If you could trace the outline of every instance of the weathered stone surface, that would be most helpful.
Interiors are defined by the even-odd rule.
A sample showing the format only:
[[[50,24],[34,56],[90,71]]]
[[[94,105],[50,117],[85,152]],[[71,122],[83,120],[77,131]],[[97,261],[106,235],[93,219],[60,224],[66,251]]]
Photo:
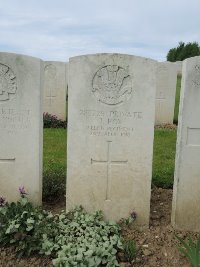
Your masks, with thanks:
[[[176,65],[173,64],[175,63],[163,62],[159,62],[158,65],[157,70],[156,99],[155,125],[164,124],[172,124],[173,122],[174,113],[175,97],[176,92],[177,72]]]
[[[149,220],[150,197],[151,187],[153,142],[155,109],[156,67],[155,61],[139,57],[119,54],[97,54],[71,58],[69,62],[69,85],[68,92],[69,96],[68,137],[67,208],[69,209],[77,205],[81,205],[89,211],[102,209],[107,219],[118,220],[130,216],[131,211],[135,211],[138,215],[137,221],[140,226],[148,226]]]
[[[21,55],[5,53],[0,53],[0,196],[6,197],[7,201],[14,201],[19,199],[19,193],[18,188],[23,185],[29,194],[29,199],[38,204],[41,204],[42,192],[42,132],[42,93],[41,95],[43,63],[38,59],[31,57]]]
[[[173,226],[180,229],[196,231],[200,231],[200,157],[200,82],[200,57],[195,57],[184,61],[183,68],[182,87],[180,105],[178,130],[176,160],[173,200],[172,217],[172,222]]]
[[[56,115],[59,119],[66,120],[66,106],[67,84],[67,63],[62,62],[50,61],[46,61],[44,64],[44,74],[45,72],[44,81],[44,112],[46,112],[53,115]]]

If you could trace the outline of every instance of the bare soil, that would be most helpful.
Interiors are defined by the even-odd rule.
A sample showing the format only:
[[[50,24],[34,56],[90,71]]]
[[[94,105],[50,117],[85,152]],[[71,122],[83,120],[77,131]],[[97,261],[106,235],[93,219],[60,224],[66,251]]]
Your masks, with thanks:
[[[168,189],[163,189],[154,187],[152,191],[151,208],[150,225],[149,229],[143,231],[135,230],[134,225],[127,226],[122,229],[122,234],[125,239],[132,239],[136,240],[137,248],[138,251],[136,260],[131,263],[125,262],[126,260],[122,252],[118,254],[120,267],[129,267],[133,266],[142,267],[188,267],[192,266],[188,263],[187,259],[180,254],[177,248],[178,242],[174,235],[177,234],[183,238],[190,234],[195,237],[197,235],[186,232],[175,231],[170,224],[172,196],[172,190]],[[14,248],[0,248],[0,267],[37,267],[35,266],[44,267],[52,267],[51,259],[44,256],[35,255],[31,257],[18,259]],[[65,209],[65,202],[63,201],[55,205],[47,203],[44,203],[44,208],[56,213],[64,209]]]
[[[135,239],[138,249],[138,254],[135,262],[129,264],[121,263],[121,266],[126,267],[130,266],[157,267],[191,267],[187,259],[181,255],[177,247],[179,242],[176,240],[175,234],[179,235],[180,237],[185,238],[189,234],[195,238],[196,234],[187,232],[179,231],[174,230],[170,223],[171,215],[172,193],[172,189],[163,189],[154,187],[152,190],[151,205],[150,225],[149,229],[141,231],[135,230],[133,226],[123,229],[123,236],[127,239]]]

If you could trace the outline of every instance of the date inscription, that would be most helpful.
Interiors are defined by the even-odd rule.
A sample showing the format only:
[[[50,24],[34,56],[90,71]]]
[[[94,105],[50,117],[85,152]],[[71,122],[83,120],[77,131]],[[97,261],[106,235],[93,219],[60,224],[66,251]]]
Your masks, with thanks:
[[[142,112],[138,111],[133,112],[125,111],[117,111],[113,110],[108,112],[100,110],[92,110],[82,109],[81,108],[80,113],[81,118],[85,119],[86,125],[86,130],[90,136],[96,136],[119,137],[131,137],[134,131],[134,126],[133,122],[138,120],[142,120],[143,116]]]

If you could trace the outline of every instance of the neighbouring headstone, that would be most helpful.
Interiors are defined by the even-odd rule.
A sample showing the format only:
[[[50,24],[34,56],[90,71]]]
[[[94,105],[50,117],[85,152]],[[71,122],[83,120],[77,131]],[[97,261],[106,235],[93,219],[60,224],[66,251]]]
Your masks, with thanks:
[[[180,104],[177,142],[174,189],[172,215],[172,222],[173,226],[179,229],[195,231],[200,231],[200,57],[194,57],[185,61],[184,60],[183,68],[182,87]]]
[[[119,54],[97,54],[74,57],[69,60],[69,85],[68,92],[69,96],[68,117],[68,151],[67,174],[67,208],[70,209],[80,204],[89,211],[102,209],[106,219],[116,220],[127,217],[134,211],[138,214],[138,226],[148,226],[149,218],[151,184],[155,105],[156,73],[156,61],[144,58]]]
[[[66,120],[66,111],[67,107],[66,106],[67,84],[67,63],[62,62],[50,61],[46,61],[44,67],[44,74],[45,72],[44,81],[44,112],[58,117],[58,119],[65,120]]]
[[[24,186],[28,193],[31,201],[36,204],[41,204],[42,196],[42,149],[43,145],[42,122],[42,93],[41,93],[43,74],[43,64],[41,60],[32,57],[21,55],[6,53],[0,53],[0,140],[0,196],[5,196],[7,201],[15,201],[19,199],[19,193],[18,188]]]
[[[175,101],[176,88],[177,76],[177,72],[176,67],[173,63],[165,62],[160,62],[158,63],[157,72],[156,94],[156,104],[155,119],[155,123],[156,125],[165,124],[173,124],[174,111]]]

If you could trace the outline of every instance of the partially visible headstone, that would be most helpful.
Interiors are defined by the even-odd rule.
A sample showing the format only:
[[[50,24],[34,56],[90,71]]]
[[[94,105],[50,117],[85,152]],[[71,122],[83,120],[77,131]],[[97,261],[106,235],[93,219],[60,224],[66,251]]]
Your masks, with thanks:
[[[43,86],[43,64],[41,60],[32,57],[21,55],[5,53],[0,53],[0,140],[0,196],[6,197],[7,201],[15,201],[19,199],[19,193],[18,188],[23,185],[28,192],[30,201],[36,204],[41,204],[42,198],[42,149],[43,145],[42,118],[42,94],[41,89]]]
[[[44,83],[44,112],[57,116],[59,119],[66,120],[66,106],[67,84],[67,63],[61,62],[51,61],[47,61],[43,64],[45,64],[44,69],[45,74]]]
[[[156,125],[163,124],[173,124],[174,111],[175,101],[176,88],[177,76],[177,72],[176,67],[173,63],[165,62],[159,62],[158,65],[157,70],[156,101],[155,122]]]
[[[177,140],[175,174],[172,216],[172,222],[173,226],[179,229],[195,231],[200,231],[200,57],[193,57],[193,58],[185,60],[183,66],[182,86],[179,115],[178,134]]]
[[[67,187],[67,208],[70,209],[80,204],[89,211],[103,210],[106,219],[117,220],[128,217],[134,210],[138,215],[138,226],[148,226],[149,220],[153,145],[156,78],[156,62],[150,59],[120,54],[97,54],[71,58],[69,62],[69,75],[68,140]]]

